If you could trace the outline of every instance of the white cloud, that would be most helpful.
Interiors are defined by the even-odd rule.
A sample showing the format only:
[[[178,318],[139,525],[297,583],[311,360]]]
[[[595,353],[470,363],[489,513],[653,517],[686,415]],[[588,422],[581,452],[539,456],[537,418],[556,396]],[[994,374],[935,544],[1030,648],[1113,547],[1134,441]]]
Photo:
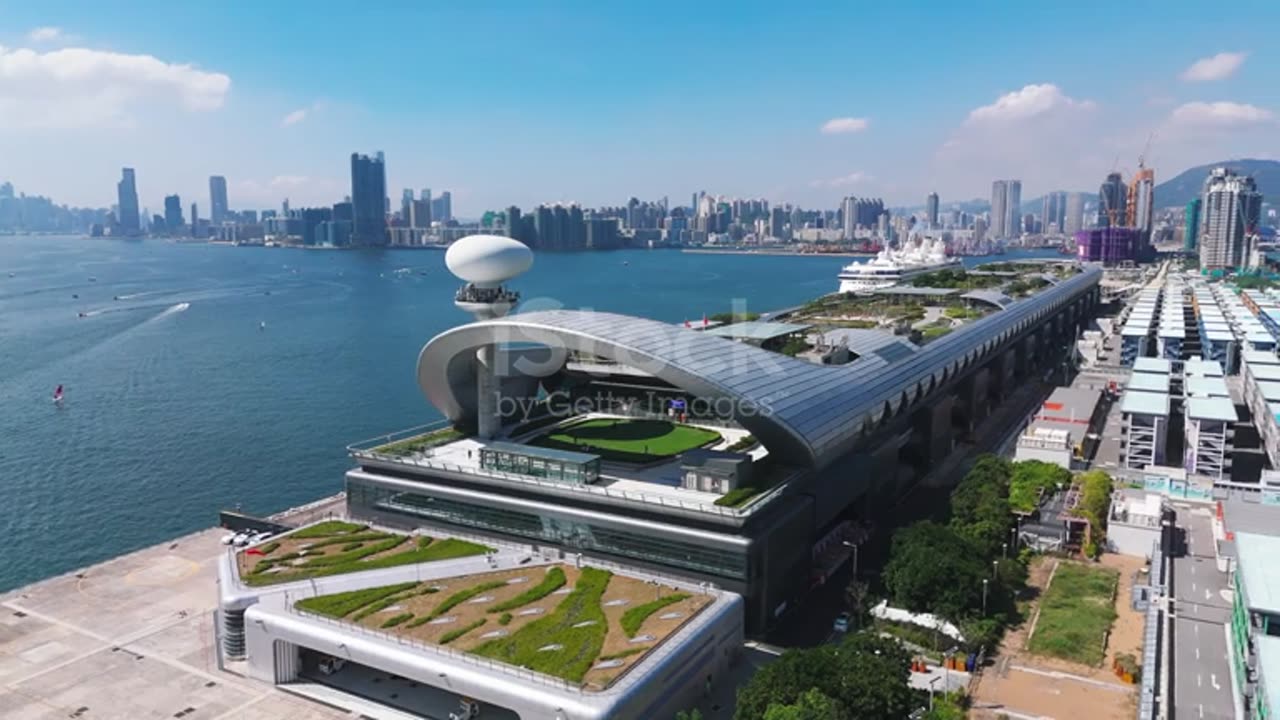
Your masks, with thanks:
[[[820,130],[824,134],[847,134],[860,132],[867,129],[869,125],[869,121],[865,118],[847,117],[840,117],[829,120],[821,126]]]
[[[824,180],[815,180],[810,182],[810,187],[819,188],[835,188],[844,187],[866,183],[874,179],[871,174],[860,171],[856,171],[846,175]]]
[[[1190,82],[1220,81],[1233,75],[1246,59],[1247,54],[1242,52],[1224,52],[1198,60],[1185,70],[1180,76],[1182,80]]]
[[[1053,84],[1046,83],[1028,85],[1019,90],[1007,93],[998,98],[994,103],[977,108],[970,112],[966,124],[990,124],[1019,122],[1065,109],[1091,110],[1095,107],[1093,102],[1088,100],[1076,100],[1064,94],[1059,87]]]
[[[0,129],[40,128],[120,127],[132,125],[134,110],[148,108],[148,103],[173,104],[192,112],[216,110],[223,105],[232,83],[226,74],[199,70],[191,65],[166,62],[149,55],[128,54],[81,48],[65,48],[44,53],[25,48],[11,49],[0,46]]]
[[[1173,110],[1167,124],[1180,128],[1230,128],[1267,123],[1275,119],[1274,113],[1253,105],[1226,101],[1214,102],[1197,102],[1186,103]]]
[[[308,106],[297,109],[287,114],[281,119],[280,127],[289,127],[300,123],[304,121],[313,114],[321,110],[325,104],[323,100],[318,100]]]
[[[285,115],[279,124],[283,127],[292,126],[305,120],[309,112],[309,108],[302,108],[293,111]]]
[[[50,26],[36,27],[28,33],[27,39],[33,43],[52,42],[61,39],[65,37],[61,28]]]

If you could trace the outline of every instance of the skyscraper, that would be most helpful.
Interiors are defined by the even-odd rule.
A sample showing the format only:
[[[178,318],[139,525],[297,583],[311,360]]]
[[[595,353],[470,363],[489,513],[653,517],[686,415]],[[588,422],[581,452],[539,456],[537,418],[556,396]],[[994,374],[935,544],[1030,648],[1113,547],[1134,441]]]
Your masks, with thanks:
[[[184,224],[180,198],[177,194],[166,196],[164,201],[165,211],[164,219],[166,228],[169,233],[174,233],[181,229]]]
[[[1008,180],[1005,204],[1006,210],[1006,217],[1004,222],[1005,238],[1016,238],[1020,236],[1022,227],[1021,198],[1021,185],[1020,180]]]
[[[851,196],[844,199],[842,205],[843,225],[842,236],[844,240],[849,241],[854,240],[856,227],[858,223],[857,206],[857,199]]]
[[[1233,270],[1244,266],[1248,258],[1248,237],[1257,232],[1261,214],[1261,196],[1252,177],[1238,175],[1229,168],[1221,167],[1212,170],[1205,183],[1202,198],[1200,226],[1198,237],[1201,270]]]
[[[200,237],[200,226],[198,214],[198,203],[192,202],[190,211],[191,219],[190,224],[192,237]]]
[[[1062,233],[1062,220],[1065,209],[1065,193],[1059,192],[1050,192],[1045,195],[1042,202],[1042,212],[1041,216],[1042,226],[1041,232],[1046,235]]]
[[[1127,191],[1120,173],[1110,173],[1099,189],[1099,206],[1097,220],[1097,226],[1102,227],[1119,226],[1126,222],[1126,203]]]
[[[355,153],[351,157],[351,194],[353,209],[353,227],[352,240],[354,244],[362,246],[383,246],[387,244],[386,220],[386,183],[384,154],[380,151],[372,157]]]
[[[1144,247],[1149,244],[1153,227],[1153,205],[1154,171],[1149,168],[1141,167],[1134,176],[1128,188],[1126,225],[1138,229],[1142,238],[1141,243]]]
[[[213,225],[218,226],[228,219],[228,210],[227,187],[225,177],[216,175],[209,177],[211,221]]]
[[[930,192],[926,198],[926,217],[929,229],[938,228],[939,202],[939,197],[936,192]]]
[[[1083,210],[1084,206],[1083,195],[1077,192],[1066,194],[1065,209],[1062,222],[1064,231],[1067,235],[1074,237],[1077,232],[1083,229]]]
[[[1194,198],[1186,204],[1184,218],[1184,251],[1193,252],[1198,248],[1197,240],[1200,227],[1202,198]]]
[[[413,190],[407,188],[402,191],[401,210],[400,218],[402,223],[412,227],[411,219],[412,213],[412,207],[415,200]]]
[[[444,223],[453,219],[451,205],[451,191],[443,191],[439,197],[432,200],[431,209],[432,219]]]
[[[138,235],[141,231],[135,173],[133,168],[122,168],[122,177],[117,186],[118,206],[118,221],[121,232],[126,235]]]
[[[1006,237],[1005,229],[1007,202],[1007,182],[1000,180],[992,182],[991,208],[989,232],[990,237],[994,239],[1002,239]]]

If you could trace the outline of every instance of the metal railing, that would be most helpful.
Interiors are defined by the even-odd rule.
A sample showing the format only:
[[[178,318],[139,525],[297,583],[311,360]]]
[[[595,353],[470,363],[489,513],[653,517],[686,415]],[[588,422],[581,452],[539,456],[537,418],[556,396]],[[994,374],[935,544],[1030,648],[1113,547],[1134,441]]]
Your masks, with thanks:
[[[288,597],[285,607],[287,612],[310,619],[317,620],[348,630],[353,630],[362,634],[402,646],[435,654],[506,675],[518,677],[540,684],[583,695],[588,694],[584,687],[559,678],[442,646],[424,642],[405,636],[374,629],[355,623],[333,618],[299,609],[294,606],[294,601],[301,598]]]
[[[558,491],[584,494],[629,502],[635,502],[699,513],[738,518],[748,516],[764,503],[780,494],[790,479],[790,475],[771,489],[754,497],[739,507],[724,506],[701,502],[687,501],[678,498],[661,495],[615,490],[596,485],[582,485],[543,480],[533,476],[520,475],[471,465],[466,466],[434,459],[430,454],[421,454],[414,456],[402,456],[383,454],[350,446],[349,451],[352,456],[359,459],[392,463],[486,478]]]
[[[583,695],[593,694],[606,690],[627,677],[630,671],[646,659],[669,655],[679,649],[679,643],[669,642],[684,627],[684,623],[642,654],[626,668],[615,680],[604,686],[588,682],[576,684],[566,680],[444,646],[420,641],[404,636],[375,629],[356,623],[302,610],[296,607],[296,601],[303,598],[286,593],[285,609],[289,613],[341,627],[353,629],[366,635],[416,649],[423,650],[479,667]],[[721,592],[717,585],[709,582],[695,583],[688,579],[644,570],[592,557],[587,561],[578,563],[578,567],[591,567],[613,571],[640,581],[651,581],[658,584],[697,592],[702,595],[719,597]],[[687,620],[693,620],[698,614],[694,613]],[[313,593],[302,597],[315,597]]]

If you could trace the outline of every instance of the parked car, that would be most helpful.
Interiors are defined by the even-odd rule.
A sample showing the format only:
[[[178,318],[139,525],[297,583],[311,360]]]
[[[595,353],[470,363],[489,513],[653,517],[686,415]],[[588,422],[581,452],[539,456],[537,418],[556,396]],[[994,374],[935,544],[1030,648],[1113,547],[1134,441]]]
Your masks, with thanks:
[[[842,612],[835,620],[833,624],[833,631],[840,633],[845,633],[849,631],[850,627],[851,617],[848,612]]]
[[[228,533],[221,538],[221,544],[226,545],[232,545],[234,541],[237,536],[237,533]]]
[[[248,544],[252,534],[248,532],[240,532],[234,536],[232,543],[235,547],[243,547]]]
[[[336,673],[342,669],[346,663],[345,659],[327,656],[319,661],[319,668],[320,672],[325,675],[331,675]]]
[[[272,537],[273,533],[268,531],[265,531],[254,534],[250,539],[249,544],[258,544],[263,542]]]

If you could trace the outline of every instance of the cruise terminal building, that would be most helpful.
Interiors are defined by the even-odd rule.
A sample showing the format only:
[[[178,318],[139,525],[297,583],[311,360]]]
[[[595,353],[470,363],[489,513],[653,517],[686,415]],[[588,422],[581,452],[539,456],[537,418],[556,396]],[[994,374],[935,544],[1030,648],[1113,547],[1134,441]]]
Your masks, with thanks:
[[[895,342],[841,366],[820,365],[681,326],[613,313],[561,310],[509,314],[476,310],[504,278],[490,278],[487,290],[469,284],[459,291],[458,304],[478,318],[430,339],[419,355],[417,381],[426,399],[448,419],[440,425],[354,444],[348,449],[357,466],[345,475],[348,511],[353,518],[389,527],[460,533],[530,546],[539,552],[620,563],[743,596],[747,633],[763,632],[815,584],[819,550],[854,525],[866,527],[877,508],[898,499],[1022,378],[1059,362],[1098,301],[1099,268],[1090,267],[920,347]],[[574,446],[549,450],[544,438],[585,419],[670,420],[720,435],[699,454],[628,458]]]

